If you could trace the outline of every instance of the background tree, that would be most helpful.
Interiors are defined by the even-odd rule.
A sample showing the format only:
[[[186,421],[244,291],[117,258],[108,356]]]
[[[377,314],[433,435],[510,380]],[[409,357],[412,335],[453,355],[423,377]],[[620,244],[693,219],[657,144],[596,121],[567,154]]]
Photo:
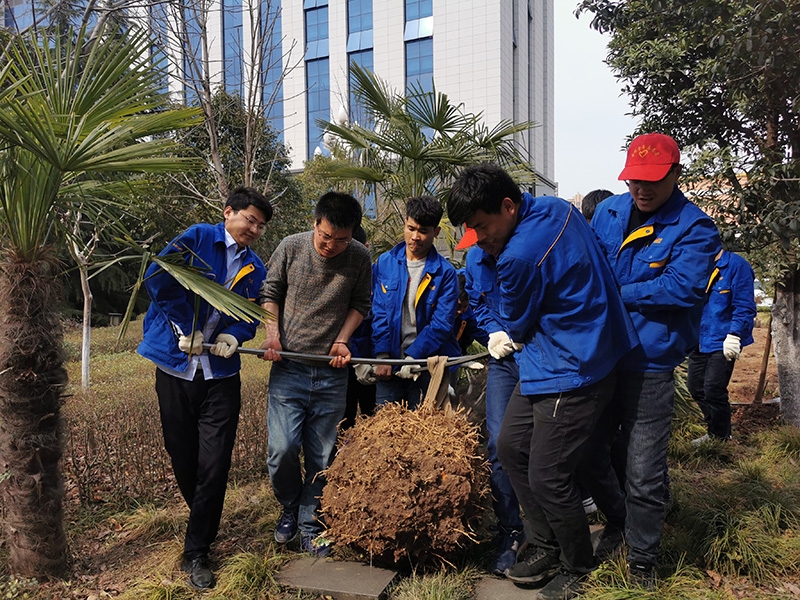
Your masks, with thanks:
[[[776,272],[772,327],[775,353],[777,359],[783,418],[800,426],[800,271],[798,260],[798,231],[800,227],[800,95],[800,2],[776,0],[703,0],[675,2],[656,0],[584,0],[576,11],[593,13],[592,27],[611,36],[607,62],[623,84],[623,91],[629,95],[634,115],[641,118],[640,131],[660,131],[673,135],[688,155],[691,166],[687,176],[703,183],[696,192],[700,202],[716,220],[725,244],[733,250],[752,251],[751,258],[768,257],[768,264],[756,264],[757,272]]]
[[[163,133],[197,123],[197,110],[165,110],[165,98],[154,93],[156,78],[150,67],[144,35],[104,35],[86,44],[83,30],[77,35],[57,35],[52,38],[34,32],[24,39],[16,35],[4,49],[4,67],[0,75],[0,219],[3,244],[0,248],[0,454],[7,477],[0,488],[4,507],[5,540],[12,573],[40,577],[62,575],[68,562],[62,518],[64,490],[59,465],[63,444],[60,408],[66,377],[63,367],[62,328],[57,309],[61,296],[57,245],[73,238],[72,220],[61,218],[69,212],[80,212],[94,222],[101,222],[113,204],[104,199],[107,185],[100,177],[105,173],[160,172],[191,169],[194,161],[171,156],[176,144]]]
[[[494,161],[504,166],[521,185],[530,185],[534,179],[534,173],[528,157],[523,155],[516,138],[529,130],[533,124],[503,121],[491,130],[483,123],[481,114],[464,113],[462,105],[454,105],[444,93],[427,93],[417,86],[412,86],[405,94],[395,91],[374,73],[354,63],[351,67],[353,90],[363,122],[339,123],[320,121],[319,125],[326,130],[325,141],[333,150],[335,159],[319,165],[323,174],[332,181],[347,184],[362,196],[373,194],[377,197],[375,228],[367,233],[375,251],[379,252],[396,245],[404,218],[404,202],[407,198],[423,194],[431,194],[443,201],[455,176],[462,167],[484,161]],[[351,164],[342,164],[343,159]]]
[[[228,94],[224,89],[218,89],[213,98],[213,110],[216,116],[217,148],[226,181],[242,182],[244,173],[248,172],[249,185],[265,191],[273,206],[275,213],[266,230],[252,248],[266,261],[284,236],[307,229],[312,212],[311,197],[302,194],[300,182],[289,172],[290,160],[286,148],[263,115],[250,115],[241,96]],[[202,222],[214,223],[220,220],[221,208],[217,178],[210,168],[186,173],[162,175],[149,194],[141,196],[135,219],[141,224],[136,228],[138,238],[150,240],[152,248],[161,248],[180,232],[193,223]],[[206,161],[212,149],[207,126],[201,124],[176,133],[176,138],[183,146],[187,155]],[[249,164],[245,164],[246,129],[251,125],[260,128],[258,148],[252,153]]]

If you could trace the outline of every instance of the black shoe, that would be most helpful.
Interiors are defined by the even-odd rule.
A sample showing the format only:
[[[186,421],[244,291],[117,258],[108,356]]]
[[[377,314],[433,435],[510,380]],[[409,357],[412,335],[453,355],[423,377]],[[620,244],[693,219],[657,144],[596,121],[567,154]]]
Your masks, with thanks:
[[[553,578],[560,571],[560,561],[557,556],[551,554],[540,548],[535,548],[532,555],[520,562],[505,570],[505,574],[508,579],[516,583],[529,585],[543,584]]]
[[[647,590],[651,590],[655,588],[656,584],[656,576],[653,566],[645,564],[629,563],[628,566],[628,579],[630,584]]]
[[[601,534],[595,552],[595,556],[598,562],[602,562],[611,558],[617,552],[624,542],[623,531],[618,527],[611,525],[606,525]]]
[[[538,600],[570,600],[580,593],[584,582],[589,574],[576,573],[562,570],[544,586],[538,593]]]
[[[181,566],[181,570],[189,574],[189,582],[192,587],[196,589],[207,589],[213,587],[215,580],[213,572],[211,570],[206,556],[202,556],[192,559],[183,559]]]

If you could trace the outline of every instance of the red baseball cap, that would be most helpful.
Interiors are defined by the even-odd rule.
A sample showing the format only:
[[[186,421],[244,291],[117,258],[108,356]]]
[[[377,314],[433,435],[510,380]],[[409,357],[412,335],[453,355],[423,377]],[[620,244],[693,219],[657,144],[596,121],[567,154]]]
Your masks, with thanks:
[[[465,226],[465,232],[461,239],[455,247],[455,250],[464,250],[472,246],[477,243],[477,235],[474,229]]]
[[[625,167],[620,174],[618,180],[659,181],[666,176],[673,164],[680,163],[680,152],[677,144],[673,138],[667,135],[659,133],[651,133],[637,136],[629,145]]]

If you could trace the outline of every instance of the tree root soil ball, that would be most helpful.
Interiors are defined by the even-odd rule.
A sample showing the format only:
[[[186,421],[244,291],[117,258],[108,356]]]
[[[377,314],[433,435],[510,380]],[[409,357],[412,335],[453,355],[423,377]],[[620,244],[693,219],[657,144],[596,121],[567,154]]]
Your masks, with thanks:
[[[489,463],[479,454],[478,428],[469,422],[464,412],[450,409],[436,410],[429,401],[416,411],[410,411],[404,405],[387,404],[372,417],[361,419],[341,437],[337,456],[327,472],[327,483],[322,496],[322,511],[328,528],[327,535],[337,544],[353,547],[369,555],[371,560],[398,562],[409,561],[417,566],[449,562],[448,555],[468,541],[474,541],[470,522],[481,513],[488,490]]]

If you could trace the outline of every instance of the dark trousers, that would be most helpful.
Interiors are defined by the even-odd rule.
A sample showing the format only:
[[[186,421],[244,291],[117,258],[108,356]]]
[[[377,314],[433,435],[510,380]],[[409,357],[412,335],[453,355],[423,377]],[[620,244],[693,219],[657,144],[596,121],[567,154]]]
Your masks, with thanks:
[[[625,449],[620,442],[620,428],[619,405],[613,396],[600,416],[588,443],[584,458],[578,468],[579,484],[583,493],[592,497],[600,511],[604,514],[609,525],[620,529],[624,529],[626,513],[624,486],[624,475]]]
[[[591,571],[595,565],[588,523],[577,482],[576,472],[596,423],[611,398],[616,376],[612,373],[597,383],[558,394],[522,395],[518,385],[509,401],[498,440],[498,455],[530,524],[534,545],[559,557],[568,571],[583,573]]]
[[[692,351],[689,356],[687,383],[690,393],[699,406],[703,413],[709,435],[725,439],[731,436],[731,410],[729,402],[728,387],[734,367],[735,361],[727,361],[722,351],[707,353]]]
[[[357,380],[353,366],[348,366],[348,381],[344,421],[342,422],[341,429],[347,429],[353,426],[359,411],[363,415],[373,415],[376,405],[376,385],[368,385],[362,384]]]
[[[156,391],[158,396],[165,447],[171,459],[174,474],[180,490],[190,510],[184,545],[184,558],[190,560],[208,554],[211,543],[215,540],[220,522],[239,417],[241,398],[239,374],[223,379],[203,380],[202,376],[190,381],[177,378],[156,369]]]

